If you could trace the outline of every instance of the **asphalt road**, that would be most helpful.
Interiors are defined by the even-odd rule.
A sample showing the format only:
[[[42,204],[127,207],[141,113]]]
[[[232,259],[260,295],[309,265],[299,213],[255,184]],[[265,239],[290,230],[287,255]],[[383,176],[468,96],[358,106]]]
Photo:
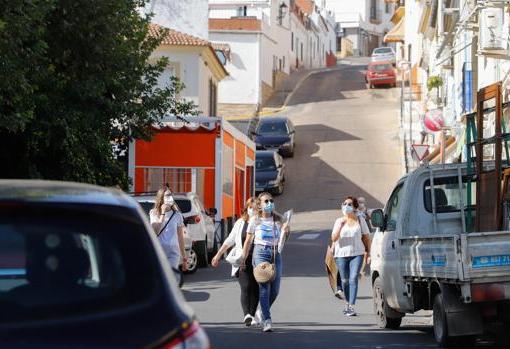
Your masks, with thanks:
[[[186,278],[184,294],[205,327],[215,348],[411,348],[436,347],[432,334],[430,315],[424,312],[405,317],[400,331],[378,330],[372,311],[371,289],[367,279],[362,279],[356,310],[360,316],[348,318],[342,314],[343,304],[332,295],[324,269],[324,253],[334,220],[339,214],[339,204],[345,195],[366,196],[369,208],[382,207],[402,172],[401,159],[398,141],[398,89],[385,89],[366,90],[363,78],[364,61],[357,60],[353,65],[342,65],[336,70],[313,74],[297,89],[290,99],[287,115],[294,121],[297,131],[297,147],[294,159],[286,159],[286,186],[284,194],[276,200],[277,209],[282,212],[293,207],[295,211],[292,227],[293,233],[283,253],[283,276],[280,295],[272,310],[275,333],[262,333],[260,328],[246,328],[241,323],[242,317],[237,280],[230,278],[230,268],[224,261],[218,269],[206,268]]]

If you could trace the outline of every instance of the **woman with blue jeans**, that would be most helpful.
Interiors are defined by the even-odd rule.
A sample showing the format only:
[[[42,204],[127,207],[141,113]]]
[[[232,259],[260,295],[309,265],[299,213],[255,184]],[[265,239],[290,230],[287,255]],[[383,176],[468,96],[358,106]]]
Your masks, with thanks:
[[[363,263],[363,259],[366,254],[368,264],[370,254],[369,229],[364,219],[360,219],[356,211],[359,206],[357,199],[349,195],[343,202],[342,207],[343,217],[337,219],[334,225],[332,233],[332,240],[334,244],[334,255],[337,266],[340,272],[340,276],[342,281],[342,288],[343,292],[339,290],[340,297],[345,299],[347,303],[344,312],[345,316],[356,316],[354,308],[358,290],[358,277]]]
[[[278,252],[278,242],[282,233],[287,234],[289,230],[286,224],[281,225],[281,216],[274,211],[275,206],[274,201],[271,195],[267,193],[261,193],[257,200],[257,214],[250,219],[247,230],[247,236],[244,247],[244,255],[247,256],[253,242],[254,245],[253,256],[253,268],[263,262],[275,263],[276,269],[276,275],[273,281],[265,283],[259,283],[259,299],[262,315],[262,325],[264,333],[272,331],[272,324],[270,308],[278,296],[282,271],[282,263],[280,254]]]

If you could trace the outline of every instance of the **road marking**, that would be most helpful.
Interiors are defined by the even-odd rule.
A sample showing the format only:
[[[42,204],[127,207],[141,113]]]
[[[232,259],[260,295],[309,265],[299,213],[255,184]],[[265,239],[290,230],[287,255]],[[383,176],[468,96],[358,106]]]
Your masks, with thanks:
[[[312,240],[317,238],[321,235],[319,233],[316,233],[312,234],[306,234],[302,235],[296,239],[308,240]]]

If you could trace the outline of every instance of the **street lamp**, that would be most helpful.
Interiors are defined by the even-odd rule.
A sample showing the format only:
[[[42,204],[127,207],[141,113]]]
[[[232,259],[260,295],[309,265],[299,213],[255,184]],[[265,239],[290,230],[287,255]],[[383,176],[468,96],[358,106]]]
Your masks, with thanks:
[[[280,25],[282,25],[282,21],[286,14],[287,14],[288,6],[283,2],[281,2],[279,6],[279,9],[277,19]]]

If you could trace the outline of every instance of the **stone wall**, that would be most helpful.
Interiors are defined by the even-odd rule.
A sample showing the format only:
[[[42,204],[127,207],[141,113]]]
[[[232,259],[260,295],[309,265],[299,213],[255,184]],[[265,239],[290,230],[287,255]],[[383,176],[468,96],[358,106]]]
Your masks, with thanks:
[[[257,104],[242,104],[222,103],[218,103],[218,115],[221,117],[227,117],[225,118],[231,117],[250,116],[254,116],[257,111]]]

